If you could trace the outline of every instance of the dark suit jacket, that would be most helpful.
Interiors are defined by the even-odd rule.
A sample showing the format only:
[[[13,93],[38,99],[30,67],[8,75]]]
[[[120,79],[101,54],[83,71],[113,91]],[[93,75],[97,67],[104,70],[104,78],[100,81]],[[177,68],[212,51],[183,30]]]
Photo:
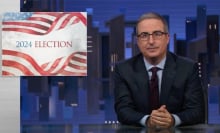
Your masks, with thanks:
[[[198,74],[197,63],[185,58],[176,55],[172,53],[168,52],[166,61],[162,76],[161,90],[160,97],[160,105],[165,105],[170,113],[175,114],[181,119],[183,125],[195,124],[204,122],[205,115],[204,114],[204,95],[202,86]],[[147,114],[150,115],[151,111],[149,108],[149,102],[148,98],[150,94],[149,93],[149,78],[148,73],[144,64],[143,58],[144,57],[140,54],[136,56],[123,62],[118,63],[115,67],[114,83],[115,105],[115,109],[119,122],[123,124],[130,125],[139,125],[139,121]]]

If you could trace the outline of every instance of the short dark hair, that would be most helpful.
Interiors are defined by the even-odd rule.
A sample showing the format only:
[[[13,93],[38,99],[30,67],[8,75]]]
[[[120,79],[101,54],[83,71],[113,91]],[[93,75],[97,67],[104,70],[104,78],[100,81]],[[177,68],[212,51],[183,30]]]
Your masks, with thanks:
[[[140,22],[146,19],[156,19],[161,20],[164,25],[164,31],[168,33],[169,33],[168,25],[167,22],[164,17],[159,14],[154,12],[149,12],[151,13],[146,13],[140,16],[140,17],[137,22],[136,27],[136,34],[137,32],[137,27]]]

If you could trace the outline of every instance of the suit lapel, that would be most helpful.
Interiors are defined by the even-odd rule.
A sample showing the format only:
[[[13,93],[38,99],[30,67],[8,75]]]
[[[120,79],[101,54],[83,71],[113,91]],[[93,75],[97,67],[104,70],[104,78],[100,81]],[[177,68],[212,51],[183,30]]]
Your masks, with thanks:
[[[143,94],[143,99],[144,101],[148,101],[147,96],[148,98],[148,92],[149,94],[148,89],[149,91],[148,86],[149,78],[145,65],[144,66],[143,56],[139,56],[136,61],[135,61],[133,65],[134,67],[134,74],[136,75],[134,75],[137,85],[140,90],[139,91],[142,96]]]
[[[141,93],[140,91],[141,94],[146,94],[146,97],[143,98],[149,97],[148,96],[148,84],[149,80],[148,75],[146,70],[145,69],[145,73],[137,73],[136,76],[136,80],[137,84],[140,89]],[[147,101],[149,100],[145,99],[143,100]]]
[[[167,103],[167,99],[169,95],[170,90],[174,80],[176,73],[176,63],[174,57],[169,53],[168,52],[166,61],[165,66],[163,72],[161,87],[160,102],[161,104],[165,104]]]

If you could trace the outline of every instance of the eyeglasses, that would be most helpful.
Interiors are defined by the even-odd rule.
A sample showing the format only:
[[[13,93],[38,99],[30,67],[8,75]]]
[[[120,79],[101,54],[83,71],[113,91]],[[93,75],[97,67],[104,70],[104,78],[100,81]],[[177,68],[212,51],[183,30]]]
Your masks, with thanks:
[[[168,34],[167,32],[158,31],[154,31],[152,34],[148,33],[149,32],[143,32],[136,36],[142,41],[148,41],[150,37],[151,34],[152,36],[152,37],[154,40],[158,40],[162,38],[163,35]]]

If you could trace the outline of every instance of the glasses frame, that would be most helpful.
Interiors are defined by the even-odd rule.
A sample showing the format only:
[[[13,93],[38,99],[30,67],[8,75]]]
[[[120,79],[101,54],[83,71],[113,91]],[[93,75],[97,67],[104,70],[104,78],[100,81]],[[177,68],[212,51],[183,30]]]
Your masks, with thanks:
[[[164,34],[165,35],[169,33],[165,32],[159,31],[154,31],[154,32],[150,34],[151,33],[145,32],[143,32],[137,35],[137,38],[141,40],[142,41],[148,41],[149,40],[151,35],[153,36],[151,37],[155,40],[160,40]]]

